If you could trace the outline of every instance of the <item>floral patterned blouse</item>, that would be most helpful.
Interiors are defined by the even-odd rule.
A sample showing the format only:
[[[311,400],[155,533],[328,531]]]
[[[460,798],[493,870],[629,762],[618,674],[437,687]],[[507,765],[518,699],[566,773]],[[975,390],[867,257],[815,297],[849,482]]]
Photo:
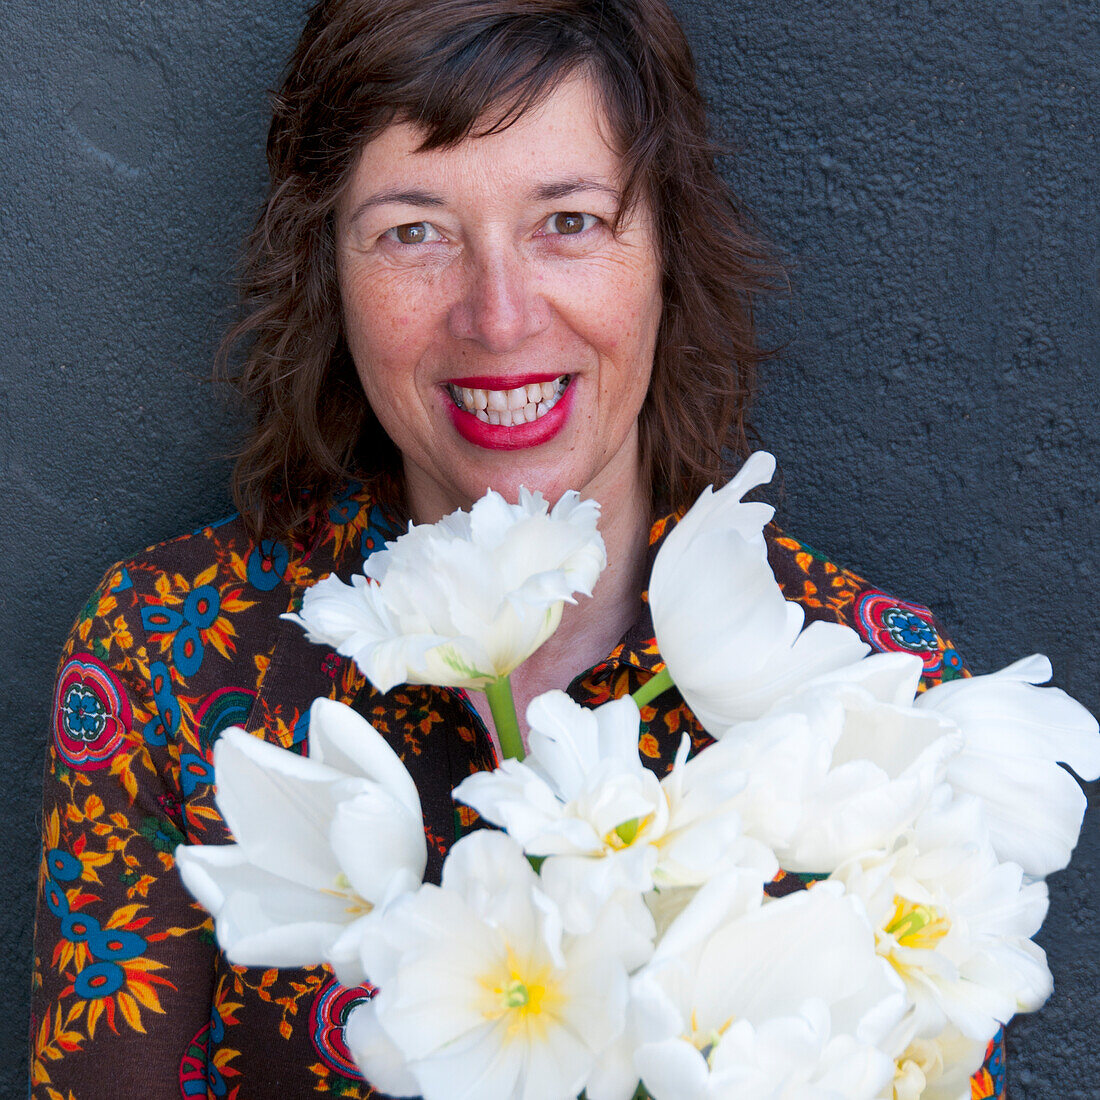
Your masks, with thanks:
[[[341,988],[327,969],[254,969],[231,965],[217,949],[210,919],[182,887],[172,859],[177,843],[223,843],[231,839],[213,801],[212,746],[224,729],[238,724],[283,747],[306,751],[310,703],[320,695],[350,704],[367,717],[398,752],[419,787],[429,845],[428,876],[437,880],[443,855],[473,812],[452,802],[451,789],[469,772],[493,766],[493,751],[485,728],[462,691],[404,686],[382,695],[367,684],[349,660],[305,640],[302,629],[278,616],[299,606],[303,590],[332,571],[347,580],[367,555],[400,532],[393,512],[354,484],[336,497],[309,543],[251,542],[238,516],[160,545],[112,568],[81,612],[63,651],[56,687],[45,781],[31,1036],[31,1100],[171,1100],[206,1097],[252,1100],[326,1095],[361,1098],[380,1096],[358,1074],[342,1038],[342,1021],[369,990]],[[924,660],[925,686],[964,674],[961,660],[926,608],[889,596],[773,527],[768,530],[769,559],[785,595],[805,607],[807,617],[852,625],[875,649],[918,653]],[[635,690],[662,667],[643,593],[635,625],[604,661],[571,682],[569,694],[590,707]],[[660,775],[669,768],[685,728],[700,748],[709,741],[674,691],[642,709],[641,754]],[[1003,1045],[998,1035],[972,1085],[972,1100],[1005,1096]],[[800,879],[782,875],[767,889],[776,895],[802,887]],[[676,518],[667,516],[650,530],[651,554]]]

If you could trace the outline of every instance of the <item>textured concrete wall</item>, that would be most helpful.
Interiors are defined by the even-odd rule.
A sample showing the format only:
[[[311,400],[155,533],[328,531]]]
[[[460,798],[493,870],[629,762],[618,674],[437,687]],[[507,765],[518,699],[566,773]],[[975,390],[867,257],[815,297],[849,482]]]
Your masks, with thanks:
[[[769,312],[769,331],[789,349],[768,371],[758,420],[785,473],[784,520],[790,529],[886,587],[936,608],[978,671],[1038,649],[1053,657],[1058,681],[1096,710],[1100,703],[1094,587],[1100,544],[1094,129],[1099,14],[1086,0],[913,0],[909,3],[679,0],[717,119],[739,144],[728,170],[774,240],[796,264],[792,303]],[[0,452],[3,556],[12,567],[0,598],[7,871],[1,879],[5,1095],[21,1095],[38,794],[50,688],[58,646],[89,590],[111,560],[228,511],[223,453],[241,420],[204,381],[229,300],[228,271],[263,184],[264,97],[301,23],[303,0],[183,0],[169,5],[130,0],[5,0],[0,20]],[[1096,893],[1098,818],[1093,812],[1073,868],[1052,880],[1052,913],[1042,934],[1058,987],[1044,1013],[1015,1027],[1011,1073],[1015,1098],[1094,1096],[1100,964]]]

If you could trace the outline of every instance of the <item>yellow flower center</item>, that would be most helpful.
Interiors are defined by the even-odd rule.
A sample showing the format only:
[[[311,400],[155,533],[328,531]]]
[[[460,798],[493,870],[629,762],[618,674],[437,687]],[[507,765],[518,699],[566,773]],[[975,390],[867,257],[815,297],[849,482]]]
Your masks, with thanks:
[[[631,845],[643,829],[650,824],[653,818],[653,813],[643,818],[636,817],[623,822],[617,826],[603,838],[605,845],[615,851],[621,850]]]
[[[917,903],[895,894],[893,915],[884,930],[893,936],[901,947],[919,949],[932,949],[950,932],[950,923],[943,911],[931,905]]]
[[[509,983],[503,990],[502,999],[505,1008],[525,1008],[531,1001],[531,992],[521,980],[517,979]],[[536,987],[539,996],[541,996],[541,987]]]
[[[726,1020],[718,1027],[704,1031],[700,1031],[695,1010],[693,1009],[691,1019],[692,1034],[681,1037],[698,1049],[709,1065],[714,1051],[722,1037],[732,1024],[734,1019],[732,1016]]]
[[[494,1020],[506,1020],[508,1039],[521,1034],[530,1035],[533,1029],[543,1035],[550,1020],[562,1003],[562,997],[553,981],[549,966],[523,966],[509,947],[507,954],[506,970],[487,979],[484,983],[489,994],[483,1011],[486,1018]]]
[[[349,915],[360,916],[370,913],[374,908],[373,904],[360,896],[355,892],[350,881],[344,872],[339,872],[334,881],[335,889],[321,890],[320,892],[344,899],[349,903],[345,910]]]

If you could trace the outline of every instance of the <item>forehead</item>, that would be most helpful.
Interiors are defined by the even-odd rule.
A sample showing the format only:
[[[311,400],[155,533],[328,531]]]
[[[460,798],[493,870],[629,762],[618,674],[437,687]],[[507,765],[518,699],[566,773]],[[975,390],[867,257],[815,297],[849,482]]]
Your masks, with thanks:
[[[597,87],[586,76],[576,75],[565,79],[515,121],[494,133],[470,137],[453,146],[423,150],[424,130],[409,122],[394,123],[362,148],[337,208],[346,216],[356,213],[374,198],[377,205],[406,193],[431,194],[447,202],[461,201],[463,197],[494,196],[499,199],[555,198],[555,189],[568,193],[570,181],[593,184],[593,189],[616,192],[621,183],[621,157],[614,147],[611,130]]]

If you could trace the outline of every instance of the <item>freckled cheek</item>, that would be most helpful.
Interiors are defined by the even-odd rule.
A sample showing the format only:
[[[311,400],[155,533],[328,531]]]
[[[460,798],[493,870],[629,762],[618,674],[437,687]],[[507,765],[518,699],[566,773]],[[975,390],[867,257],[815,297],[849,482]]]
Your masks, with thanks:
[[[424,315],[411,308],[407,296],[370,296],[345,303],[345,321],[349,343],[354,356],[365,356],[386,361],[404,358],[415,353],[425,342],[427,334]]]

